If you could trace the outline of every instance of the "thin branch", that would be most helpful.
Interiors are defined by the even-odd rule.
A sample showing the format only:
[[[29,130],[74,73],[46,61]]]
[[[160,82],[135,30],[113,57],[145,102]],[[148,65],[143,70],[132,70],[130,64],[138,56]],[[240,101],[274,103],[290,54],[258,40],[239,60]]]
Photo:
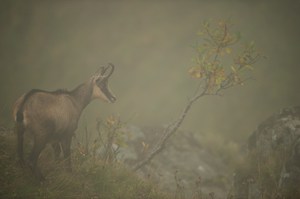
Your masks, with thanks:
[[[154,147],[152,151],[147,158],[143,160],[134,166],[133,169],[135,171],[139,170],[141,168],[150,162],[158,153],[162,151],[162,150],[165,146],[165,144],[169,137],[175,133],[178,129],[184,120],[191,107],[193,103],[199,99],[201,97],[207,94],[206,92],[208,87],[206,87],[200,94],[196,95],[192,98],[189,100],[184,109],[177,120],[176,120],[167,126],[164,131],[162,136],[155,147]]]

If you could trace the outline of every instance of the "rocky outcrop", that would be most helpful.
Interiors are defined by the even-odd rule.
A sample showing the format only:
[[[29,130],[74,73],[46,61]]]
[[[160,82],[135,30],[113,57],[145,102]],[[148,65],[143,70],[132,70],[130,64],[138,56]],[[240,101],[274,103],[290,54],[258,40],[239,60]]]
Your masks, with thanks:
[[[283,109],[266,120],[259,125],[249,138],[248,143],[248,150],[244,161],[236,170],[234,181],[234,199],[257,199],[261,198],[271,199],[276,198],[293,199],[300,198],[300,114],[300,107],[292,107]]]
[[[169,139],[164,149],[148,164],[139,171],[141,174],[159,184],[165,190],[171,191],[173,193],[177,191],[183,192],[187,197],[197,191],[201,191],[201,193],[213,193],[217,196],[223,196],[227,191],[231,185],[228,181],[232,178],[229,171],[228,173],[228,167],[219,156],[217,156],[205,148],[201,134],[183,131],[178,131]],[[128,130],[131,134],[127,144],[131,147],[127,147],[126,151],[122,151],[120,155],[123,155],[125,163],[128,165],[134,165],[148,155],[161,137],[164,129],[163,127],[144,127],[140,128],[132,125]]]

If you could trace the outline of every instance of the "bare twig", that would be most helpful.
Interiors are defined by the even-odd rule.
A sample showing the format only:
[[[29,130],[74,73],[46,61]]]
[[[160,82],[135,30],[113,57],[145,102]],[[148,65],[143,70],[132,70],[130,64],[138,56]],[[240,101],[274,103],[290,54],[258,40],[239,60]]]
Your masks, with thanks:
[[[165,144],[169,137],[175,133],[178,129],[184,120],[187,114],[195,101],[196,101],[201,97],[207,94],[206,92],[208,87],[206,85],[206,87],[201,93],[196,95],[188,101],[188,102],[180,115],[177,120],[176,120],[170,124],[165,128],[162,136],[147,158],[143,160],[134,166],[133,170],[135,171],[138,170],[150,162],[154,157],[156,155],[160,152],[162,151],[162,150],[165,146]]]

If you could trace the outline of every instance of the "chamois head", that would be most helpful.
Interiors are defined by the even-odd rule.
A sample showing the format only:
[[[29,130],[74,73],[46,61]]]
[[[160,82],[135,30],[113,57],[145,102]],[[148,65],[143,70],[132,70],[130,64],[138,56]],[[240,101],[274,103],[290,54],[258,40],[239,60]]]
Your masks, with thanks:
[[[108,84],[108,80],[109,78],[112,74],[114,70],[114,65],[110,63],[108,66],[100,68],[93,77],[92,82],[93,80],[93,90],[92,97],[95,98],[101,99],[107,102],[112,103],[116,101],[116,97],[114,95],[111,91]]]

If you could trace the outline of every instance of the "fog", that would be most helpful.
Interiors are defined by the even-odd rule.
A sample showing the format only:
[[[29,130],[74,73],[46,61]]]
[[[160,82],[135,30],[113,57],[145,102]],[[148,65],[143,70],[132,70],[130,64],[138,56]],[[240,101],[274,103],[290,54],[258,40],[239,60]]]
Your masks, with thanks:
[[[198,40],[197,33],[203,20],[212,19],[231,19],[235,26],[242,34],[242,41],[255,41],[258,50],[268,57],[268,59],[260,61],[253,72],[254,80],[248,81],[245,85],[226,90],[222,96],[209,96],[202,98],[195,104],[180,129],[201,133],[209,133],[237,141],[244,141],[257,125],[273,113],[287,106],[300,105],[300,94],[299,90],[300,80],[299,54],[300,50],[299,5],[296,1],[283,1],[279,2],[263,0],[259,1],[212,1],[200,0],[198,1],[31,1],[1,1],[0,14],[0,93],[0,125],[12,124],[11,108],[17,97],[33,88],[52,90],[63,88],[72,89],[87,79],[100,67],[110,62],[117,66],[110,80],[110,86],[117,97],[117,103],[111,104],[93,101],[83,114],[81,123],[88,121],[92,123],[99,117],[104,118],[111,114],[119,114],[122,120],[140,126],[158,126],[167,124],[178,116],[195,89],[196,83],[187,73],[195,53],[192,47]]]

